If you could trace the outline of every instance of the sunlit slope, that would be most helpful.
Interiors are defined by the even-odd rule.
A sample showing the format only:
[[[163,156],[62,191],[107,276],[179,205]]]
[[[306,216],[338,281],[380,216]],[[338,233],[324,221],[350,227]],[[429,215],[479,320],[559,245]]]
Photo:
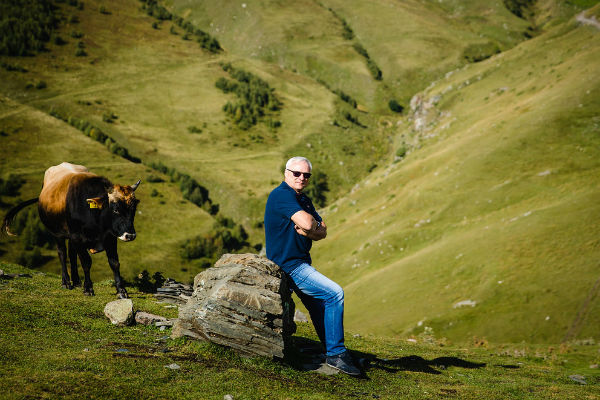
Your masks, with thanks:
[[[276,1],[254,1],[234,2],[173,0],[173,9],[205,27],[219,39],[228,52],[248,58],[257,58],[323,81],[335,89],[341,89],[355,97],[359,103],[371,110],[386,111],[389,99],[395,97],[406,102],[414,92],[424,88],[430,81],[449,69],[465,62],[463,54],[467,46],[492,43],[500,49],[509,48],[523,39],[527,22],[514,16],[499,1],[488,5],[477,1],[443,4],[431,1],[396,1],[388,0],[366,1],[361,0],[339,1],[335,0],[282,2]],[[354,50],[353,44],[360,44],[383,72],[383,81],[374,80],[366,66],[365,59]],[[344,37],[344,21],[353,33],[353,38]]]
[[[591,26],[581,26],[572,21],[492,59],[457,70],[422,93],[407,123],[400,128],[397,145],[411,149],[404,160],[374,173],[348,196],[327,209],[326,218],[331,228],[328,239],[315,245],[316,264],[346,287],[346,323],[351,330],[392,334],[417,333],[429,325],[437,335],[464,341],[475,336],[508,341],[561,341],[573,325],[577,328],[569,334],[581,337],[597,335],[598,312],[597,300],[585,303],[597,279],[600,253],[600,126],[599,30]]]
[[[262,219],[264,200],[269,191],[281,178],[280,166],[289,145],[303,142],[302,138],[331,126],[335,95],[314,80],[259,60],[244,60],[226,51],[219,54],[210,54],[192,40],[182,40],[183,30],[170,21],[163,21],[156,30],[151,26],[155,20],[144,13],[138,1],[116,2],[92,2],[82,10],[66,9],[77,16],[79,23],[61,25],[60,34],[66,38],[74,28],[85,34],[82,38],[88,57],[74,57],[74,42],[64,46],[50,46],[52,51],[17,61],[30,71],[26,74],[0,72],[7,77],[2,88],[10,97],[48,112],[55,109],[64,115],[87,119],[98,126],[145,163],[159,161],[193,177],[210,191],[210,196],[224,214],[244,223],[248,229]],[[228,62],[267,81],[284,105],[276,117],[283,125],[275,131],[261,123],[247,131],[241,130],[228,121],[222,108],[229,101],[235,102],[234,94],[225,94],[214,85],[219,77],[228,77],[219,64]],[[22,89],[31,78],[47,82],[47,89],[36,91]],[[119,117],[110,123],[103,121],[105,113],[114,114]],[[190,133],[190,127],[200,128],[201,133]],[[110,13],[104,14],[97,11],[101,5]]]
[[[87,166],[92,172],[105,176],[114,183],[130,185],[141,179],[142,183],[136,191],[136,196],[140,201],[135,221],[138,238],[130,243],[119,242],[119,250],[122,275],[129,280],[145,269],[152,272],[162,271],[165,275],[187,280],[198,272],[192,264],[183,262],[179,256],[179,244],[195,232],[209,230],[213,220],[206,212],[190,203],[181,201],[181,195],[176,185],[166,182],[153,183],[147,180],[148,175],[160,175],[139,164],[135,164],[109,153],[106,147],[85,136],[67,124],[30,107],[20,105],[2,96],[0,100],[0,123],[4,134],[0,136],[0,145],[4,154],[0,160],[0,170],[5,174],[11,173],[20,175],[27,183],[20,190],[22,200],[38,197],[41,188],[45,170],[50,166],[67,161]],[[113,278],[104,253],[93,255],[92,280]],[[0,246],[0,251],[4,259],[14,259],[21,250],[20,237],[10,239],[4,236]],[[55,249],[44,250],[44,255],[49,257],[49,262],[43,266],[43,270],[56,273],[61,269]],[[153,196],[153,190],[158,194]]]
[[[523,40],[528,23],[512,14],[507,10],[501,1],[487,2],[475,1],[438,1],[350,0],[325,0],[323,3],[345,19],[352,28],[358,40],[367,49],[371,57],[382,70],[385,84],[379,87],[376,96],[381,102],[387,103],[386,97],[396,96],[403,102],[407,102],[410,97],[447,71],[466,62],[465,54],[470,54],[469,48],[488,48],[483,53],[490,55],[497,51],[508,49]]]

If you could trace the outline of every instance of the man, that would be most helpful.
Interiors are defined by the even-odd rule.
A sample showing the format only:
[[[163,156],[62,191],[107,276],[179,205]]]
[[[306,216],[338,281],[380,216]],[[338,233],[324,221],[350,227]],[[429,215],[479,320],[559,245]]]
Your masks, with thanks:
[[[324,239],[327,234],[327,226],[315,209],[311,201],[302,191],[308,185],[311,174],[312,166],[309,160],[303,157],[292,157],[286,164],[283,182],[270,193],[267,201],[264,220],[267,257],[282,268],[292,281],[292,287],[308,310],[317,333],[326,350],[326,361],[328,365],[350,375],[361,375],[360,370],[355,366],[349,353],[344,345],[343,319],[344,301],[344,292],[340,286],[320,273],[313,267],[310,252],[313,241]]]

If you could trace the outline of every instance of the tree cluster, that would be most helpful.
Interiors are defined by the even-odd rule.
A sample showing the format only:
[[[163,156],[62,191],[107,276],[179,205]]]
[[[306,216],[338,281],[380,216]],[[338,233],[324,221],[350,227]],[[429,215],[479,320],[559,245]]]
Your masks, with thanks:
[[[190,176],[184,173],[179,172],[173,168],[170,168],[159,161],[159,162],[149,164],[150,167],[170,177],[171,181],[179,183],[180,190],[184,198],[213,215],[217,214],[219,209],[218,205],[212,203],[212,201],[209,197],[209,191]]]
[[[46,261],[41,252],[41,248],[52,248],[55,242],[53,236],[49,233],[40,220],[37,208],[34,207],[20,213],[15,218],[12,225],[12,230],[19,235],[19,238],[22,249],[18,257],[17,262],[28,267],[33,268],[39,267]]]
[[[361,55],[366,59],[367,67],[370,72],[372,76],[375,80],[382,80],[382,72],[374,61],[370,57],[367,51],[362,45],[358,43],[353,43],[353,47],[357,53]]]
[[[179,16],[174,15],[163,6],[159,4],[157,0],[139,0],[145,3],[143,7],[148,15],[153,17],[160,21],[171,20],[186,32],[183,37],[186,40],[190,40],[189,36],[192,35],[196,37],[196,42],[198,42],[201,47],[213,53],[216,53],[222,50],[220,45],[216,38],[196,27],[190,22]],[[175,33],[173,27],[171,27],[171,33]],[[158,25],[153,24],[153,27],[157,29]]]
[[[281,109],[282,104],[278,98],[274,95],[274,89],[269,86],[267,82],[248,72],[233,67],[230,63],[222,65],[223,70],[229,73],[233,80],[222,77],[217,80],[215,85],[225,93],[234,93],[238,99],[236,103],[228,102],[224,105],[223,110],[240,129],[246,130],[257,124],[268,112],[276,112]],[[272,122],[271,120],[270,127],[280,127],[280,123]]]
[[[309,186],[303,191],[312,201],[315,206],[320,207],[325,207],[327,202],[326,194],[329,190],[328,181],[327,175],[321,171],[315,171],[311,177],[311,181]]]
[[[18,196],[20,187],[23,185],[24,181],[20,176],[11,173],[4,178],[0,178],[0,196]]]
[[[2,0],[0,3],[0,55],[17,56],[27,56],[45,49],[45,43],[49,41],[53,31],[57,26],[59,21],[55,13],[56,8],[50,0]]]
[[[72,126],[78,129],[87,136],[105,145],[111,153],[117,155],[135,163],[139,163],[142,161],[137,157],[131,155],[127,149],[116,142],[116,141],[106,134],[98,127],[83,119],[72,117],[65,117],[55,110],[51,110],[49,114],[66,122]]]
[[[241,250],[249,246],[247,233],[241,225],[235,223],[232,219],[218,215],[211,231],[205,234],[186,240],[181,247],[181,255],[184,259],[191,260],[198,260],[202,267],[209,267],[214,264],[218,258],[227,253]]]

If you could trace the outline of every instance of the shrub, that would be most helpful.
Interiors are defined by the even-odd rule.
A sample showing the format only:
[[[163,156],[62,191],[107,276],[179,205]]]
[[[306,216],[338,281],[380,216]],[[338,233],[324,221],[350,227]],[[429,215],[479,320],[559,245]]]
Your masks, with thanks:
[[[367,67],[369,70],[371,74],[374,79],[379,81],[382,80],[382,72],[373,60],[369,58],[368,60],[367,58]]]
[[[397,151],[396,150],[396,155],[398,158],[402,158],[406,156],[407,150],[406,146],[402,145],[404,146],[399,147]]]
[[[54,37],[54,44],[59,45],[63,45],[67,43],[61,36],[58,35]]]
[[[388,105],[391,111],[399,113],[402,113],[404,108],[403,106],[398,103],[395,99],[393,99],[388,102]]]
[[[147,176],[146,181],[152,183],[160,183],[165,181],[160,177],[156,175],[151,174]]]
[[[18,196],[20,187],[26,182],[19,176],[11,173],[4,178],[0,178],[0,196]]]
[[[333,92],[338,95],[341,100],[349,104],[350,105],[354,108],[356,108],[357,104],[356,100],[354,100],[351,96],[340,90],[334,90]]]
[[[489,41],[484,43],[477,43],[467,46],[463,52],[463,57],[469,62],[478,62],[486,59],[500,52],[500,49],[496,43]]]

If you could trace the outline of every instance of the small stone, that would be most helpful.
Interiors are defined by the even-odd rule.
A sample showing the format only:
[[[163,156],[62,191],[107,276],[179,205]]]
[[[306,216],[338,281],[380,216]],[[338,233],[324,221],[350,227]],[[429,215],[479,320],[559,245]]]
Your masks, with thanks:
[[[117,349],[116,352],[119,353],[125,353],[129,352],[129,350],[124,348],[119,348],[121,349]]]
[[[296,309],[294,315],[294,322],[308,322],[308,318],[307,317],[304,313],[299,310]]]
[[[361,338],[363,337],[359,334],[355,334],[354,333],[353,338]]]
[[[585,385],[588,383],[585,381],[585,377],[581,375],[577,375],[577,374],[575,375],[570,375],[569,378],[574,381],[583,385]]]
[[[177,370],[181,368],[178,364],[174,363],[171,364],[167,365],[164,367],[170,369],[174,370]]]
[[[224,395],[223,400],[234,400],[233,396],[229,394],[225,394],[227,395]]]
[[[136,312],[135,317],[135,319],[136,323],[145,325],[149,325],[162,321],[168,320],[164,317],[157,315],[152,314],[145,312]]]
[[[594,369],[598,369],[599,367],[599,365],[597,364],[593,364],[588,368]]]

